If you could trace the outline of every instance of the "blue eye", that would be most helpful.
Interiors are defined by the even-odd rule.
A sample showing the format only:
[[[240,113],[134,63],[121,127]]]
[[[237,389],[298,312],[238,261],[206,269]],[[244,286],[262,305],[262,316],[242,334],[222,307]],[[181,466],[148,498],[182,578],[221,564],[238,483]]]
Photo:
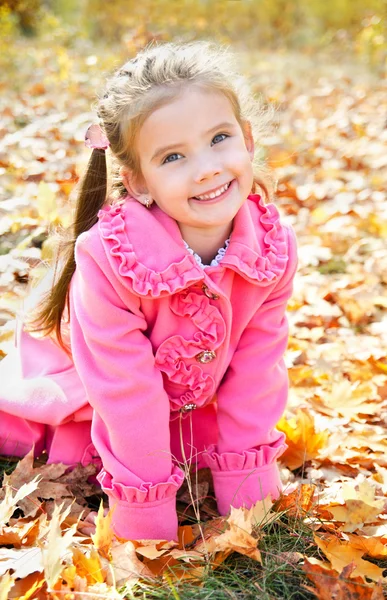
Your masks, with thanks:
[[[162,164],[166,164],[170,162],[175,162],[176,160],[176,159],[172,157],[175,157],[182,156],[177,153],[173,153],[175,154],[168,155],[164,160]]]
[[[212,142],[217,143],[219,143],[219,141],[222,141],[228,137],[230,137],[226,134],[220,133],[222,134],[218,134],[213,138]],[[221,138],[220,140],[216,141],[218,139],[216,138]]]

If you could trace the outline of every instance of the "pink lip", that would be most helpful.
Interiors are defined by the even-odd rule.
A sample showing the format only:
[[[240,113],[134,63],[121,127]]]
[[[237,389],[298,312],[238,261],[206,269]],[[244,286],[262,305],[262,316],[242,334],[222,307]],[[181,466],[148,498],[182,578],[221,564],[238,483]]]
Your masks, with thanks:
[[[227,190],[220,195],[215,198],[208,200],[197,200],[197,199],[193,197],[189,200],[191,200],[198,203],[205,204],[214,204],[224,199],[233,187],[235,180],[232,180]],[[214,189],[219,189],[220,185],[219,187]],[[212,192],[207,192],[210,193]]]

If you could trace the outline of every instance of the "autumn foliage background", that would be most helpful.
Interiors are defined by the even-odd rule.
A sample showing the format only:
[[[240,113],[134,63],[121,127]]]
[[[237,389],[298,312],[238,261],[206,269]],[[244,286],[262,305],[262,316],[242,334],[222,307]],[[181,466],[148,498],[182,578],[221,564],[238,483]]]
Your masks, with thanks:
[[[29,456],[10,474],[16,463],[4,458],[5,477],[0,495],[0,598],[67,598],[134,597],[146,588],[148,597],[160,597],[164,587],[173,597],[205,597],[209,574],[215,567],[218,581],[235,552],[245,555],[250,571],[241,597],[288,598],[291,580],[299,598],[380,599],[387,589],[387,449],[386,430],[387,408],[387,61],[387,0],[264,0],[216,1],[184,0],[172,4],[164,0],[64,1],[12,0],[0,3],[0,176],[0,360],[12,349],[16,317],[31,284],[43,274],[42,262],[52,260],[55,245],[49,234],[70,224],[77,183],[89,156],[83,145],[84,132],[94,117],[91,106],[109,72],[151,40],[214,39],[231,45],[239,53],[242,69],[257,94],[276,106],[274,129],[258,149],[278,179],[277,203],[283,216],[295,227],[299,243],[299,270],[289,307],[290,337],[286,358],[291,384],[288,409],[279,426],[287,435],[289,448],[281,460],[285,494],[274,506],[269,499],[250,511],[236,511],[227,519],[217,519],[211,493],[211,482],[204,478],[182,492],[178,506],[182,525],[179,545],[113,539],[108,532],[109,517],[100,516],[93,539],[87,527],[86,515],[99,504],[98,490],[84,483],[88,473],[34,463]],[[206,524],[200,529],[195,521],[198,512]],[[242,585],[242,570],[233,585]]]

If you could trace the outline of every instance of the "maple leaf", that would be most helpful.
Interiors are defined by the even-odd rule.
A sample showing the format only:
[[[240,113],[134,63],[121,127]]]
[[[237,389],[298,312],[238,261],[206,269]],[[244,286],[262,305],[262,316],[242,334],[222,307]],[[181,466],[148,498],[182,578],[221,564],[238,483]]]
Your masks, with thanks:
[[[317,432],[315,428],[314,418],[307,410],[299,409],[294,417],[286,420],[283,416],[276,428],[285,433],[288,447],[284,454],[282,455],[281,460],[289,469],[293,470],[298,468],[306,462],[314,458],[318,458],[320,450],[326,445],[329,435],[328,431]]]
[[[63,560],[73,557],[70,549],[76,530],[77,524],[72,525],[62,536],[61,525],[70,512],[70,506],[62,513],[62,505],[56,507],[52,518],[48,524],[48,531],[45,542],[42,549],[42,557],[45,577],[49,588],[53,588],[59,577],[63,568]]]
[[[7,572],[4,576],[0,578],[0,600],[8,600],[9,596],[9,593],[14,584],[14,579],[16,579]]]
[[[332,384],[331,388],[324,390],[317,395],[321,403],[320,411],[333,416],[340,415],[349,421],[353,419],[358,419],[360,415],[374,415],[380,408],[380,397],[377,390],[377,386],[371,381],[353,383],[347,379],[342,378]],[[379,400],[379,402],[372,402],[372,400]]]
[[[348,541],[343,541],[332,535],[328,535],[322,538],[315,535],[314,539],[317,545],[322,551],[331,563],[332,567],[339,572],[352,563],[355,565],[354,574],[362,578],[363,582],[366,578],[377,581],[383,578],[383,569],[374,564],[362,559],[364,551],[352,546]]]
[[[106,567],[107,573],[106,582],[110,585],[119,587],[123,585],[131,586],[138,582],[140,578],[150,579],[154,578],[151,570],[137,557],[135,545],[131,540],[124,543],[116,541],[110,546],[110,553],[111,557],[109,562],[105,557],[101,563]],[[110,567],[108,571],[109,564]]]
[[[114,534],[111,524],[114,508],[109,511],[105,517],[104,513],[104,509],[102,501],[101,502],[95,522],[96,528],[95,533],[91,535],[94,545],[101,555],[108,559],[110,558],[110,550]]]
[[[2,493],[3,498],[0,504],[0,527],[8,523],[14,512],[17,507],[20,507],[24,498],[29,497],[38,487],[40,480],[39,476],[36,476],[33,480],[19,487],[14,496],[12,493],[12,487],[5,477],[5,481],[3,486]]]
[[[102,583],[105,581],[105,577],[103,573],[99,556],[97,550],[94,548],[79,548],[75,547],[73,550],[73,564],[75,572],[78,576],[85,578],[88,584]]]
[[[342,492],[345,505],[327,505],[326,507],[336,521],[345,523],[341,528],[342,531],[348,532],[352,532],[362,527],[363,524],[373,522],[385,507],[385,499],[375,500],[375,487],[366,481],[359,483],[359,491],[351,485],[343,484]]]
[[[30,516],[34,516],[40,508],[40,499],[52,499],[59,501],[64,497],[69,498],[71,503],[73,497],[67,486],[54,481],[60,476],[69,468],[68,465],[58,464],[42,465],[36,468],[33,465],[34,461],[33,450],[31,450],[17,465],[14,471],[9,475],[4,475],[4,484],[16,489],[20,488],[26,483],[33,482],[39,475],[39,486],[36,487],[18,503],[18,507],[23,511],[25,517]],[[2,495],[2,490],[0,490],[0,498]]]
[[[39,572],[43,571],[42,552],[40,548],[36,547],[32,547],[28,548],[17,549],[7,548],[0,548],[0,575],[4,575],[8,571],[13,570],[15,578],[23,578],[34,572]]]
[[[314,485],[306,484],[301,484],[299,488],[288,494],[283,493],[275,503],[274,506],[274,511],[279,512],[285,511],[289,515],[298,518],[303,514],[308,513],[312,506],[314,496],[316,488]]]
[[[312,588],[304,585],[303,587],[316,595],[319,600],[382,600],[384,596],[381,585],[374,586],[366,585],[361,577],[350,577],[356,566],[352,563],[345,567],[339,575],[335,570],[329,569],[328,565],[315,564],[318,562],[312,559],[305,559],[303,570],[307,576],[314,584],[316,588]]]
[[[224,522],[227,529],[221,533],[217,531],[208,537],[205,537],[205,541],[201,541],[195,546],[195,550],[206,554],[210,554],[218,552],[230,552],[234,551],[248,556],[261,563],[261,556],[257,546],[258,540],[251,535],[254,523],[254,509],[238,508],[231,507],[230,515]]]

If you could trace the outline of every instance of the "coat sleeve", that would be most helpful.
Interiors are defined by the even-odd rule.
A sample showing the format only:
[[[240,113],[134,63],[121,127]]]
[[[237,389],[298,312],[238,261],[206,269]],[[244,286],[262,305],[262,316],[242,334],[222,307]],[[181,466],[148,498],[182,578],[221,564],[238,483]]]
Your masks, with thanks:
[[[257,311],[243,333],[228,369],[217,393],[219,434],[217,446],[211,446],[203,458],[212,471],[219,512],[224,515],[231,507],[249,506],[268,495],[278,497],[281,485],[276,459],[286,448],[283,434],[276,430],[275,426],[285,410],[288,393],[288,374],[284,359],[288,338],[288,324],[286,314],[287,303],[292,293],[293,280],[297,267],[297,251],[294,231],[288,227],[288,252],[289,258],[285,272],[269,296]]]
[[[168,397],[164,389],[161,373],[156,368],[151,344],[144,332],[148,326],[140,308],[140,299],[125,288],[125,302],[118,285],[111,285],[114,277],[103,250],[98,251],[98,246],[89,244],[87,235],[78,239],[76,247],[76,269],[70,289],[70,328],[73,359],[93,409],[92,439],[104,467],[97,477],[114,508],[113,527],[119,536],[128,539],[177,539],[176,493],[183,480],[183,472],[173,465],[171,458],[169,424],[170,410]]]

